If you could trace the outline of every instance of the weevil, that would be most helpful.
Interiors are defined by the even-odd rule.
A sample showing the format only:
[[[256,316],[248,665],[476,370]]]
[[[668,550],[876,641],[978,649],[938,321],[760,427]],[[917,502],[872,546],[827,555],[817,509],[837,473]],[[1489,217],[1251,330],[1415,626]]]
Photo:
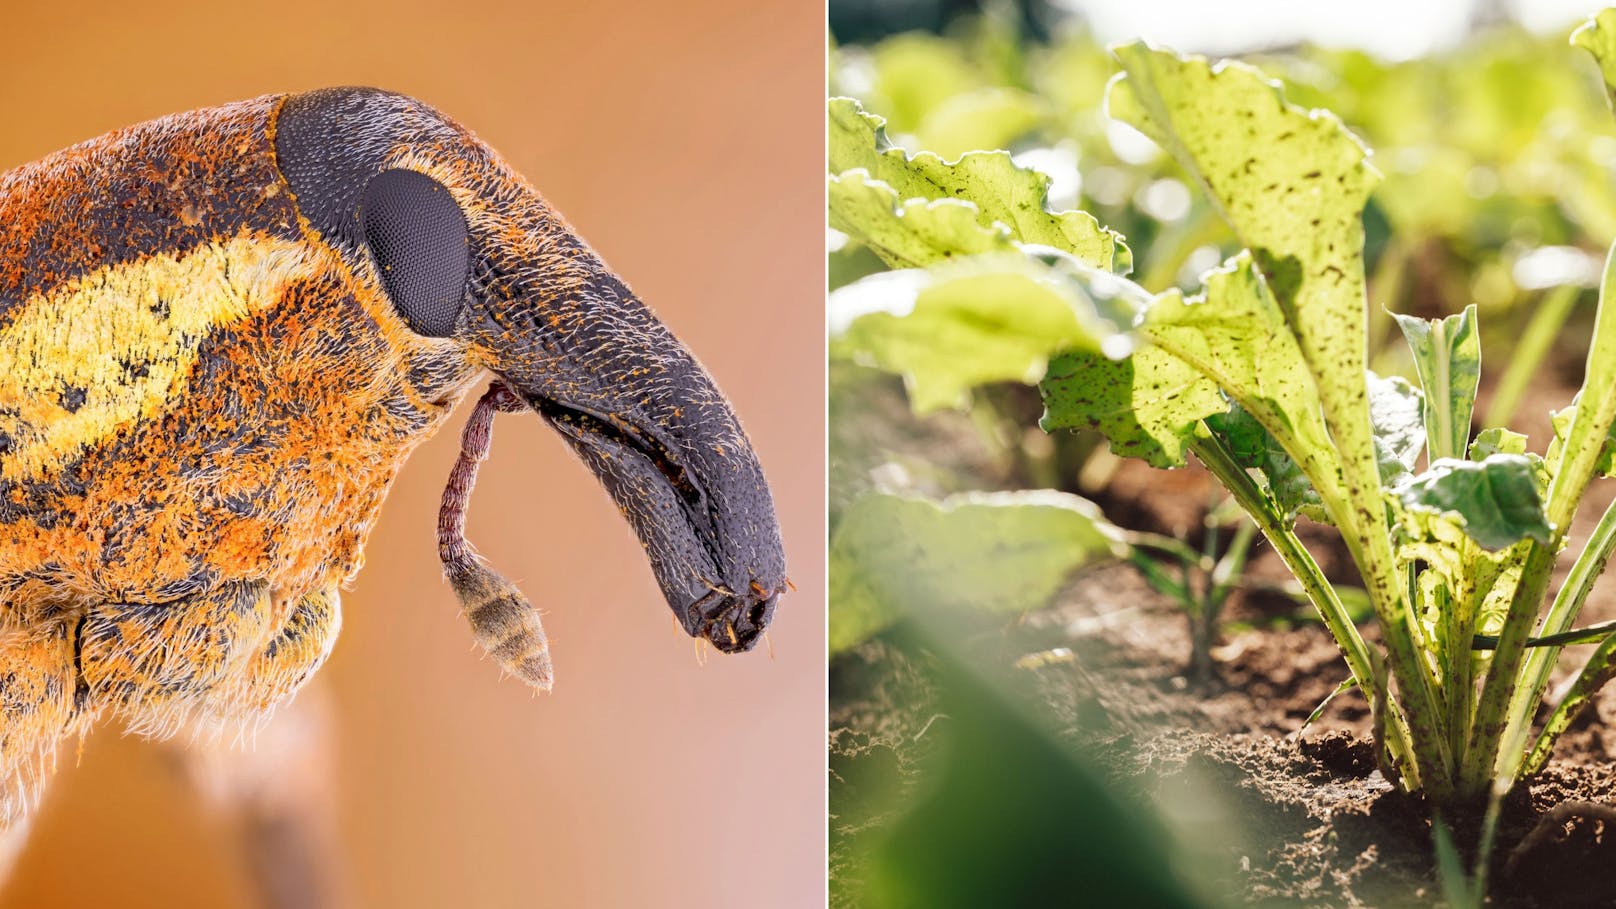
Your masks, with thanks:
[[[637,532],[662,595],[685,631],[725,653],[750,650],[769,623],[787,580],[774,504],[757,459],[730,405],[692,355],[520,175],[475,135],[419,100],[376,89],[342,88],[264,97],[171,116],[110,133],[0,175],[0,680],[0,828],[22,817],[57,741],[106,717],[154,738],[260,717],[293,695],[328,656],[341,624],[340,592],[355,576],[381,504],[405,460],[480,382],[492,381],[472,414],[439,521],[439,557],[477,638],[501,666],[541,689],[550,687],[550,659],[536,609],[473,552],[462,536],[466,499],[496,411],[527,410],[562,434]]]

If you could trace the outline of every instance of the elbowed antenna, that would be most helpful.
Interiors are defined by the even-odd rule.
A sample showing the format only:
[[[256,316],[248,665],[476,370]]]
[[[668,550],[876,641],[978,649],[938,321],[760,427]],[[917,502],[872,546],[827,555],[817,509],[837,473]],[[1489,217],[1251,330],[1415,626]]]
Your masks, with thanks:
[[[474,551],[464,536],[466,511],[480,465],[486,458],[491,445],[493,420],[496,413],[521,410],[525,406],[518,396],[496,381],[477,401],[462,433],[461,450],[445,488],[438,519],[438,550],[445,574],[460,601],[478,644],[506,670],[539,690],[549,691],[553,683],[552,665],[538,609],[509,581],[491,568]]]

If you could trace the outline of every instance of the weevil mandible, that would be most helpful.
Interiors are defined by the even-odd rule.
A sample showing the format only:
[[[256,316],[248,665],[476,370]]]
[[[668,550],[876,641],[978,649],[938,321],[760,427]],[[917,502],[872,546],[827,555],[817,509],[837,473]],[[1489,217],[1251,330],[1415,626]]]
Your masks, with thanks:
[[[416,99],[372,89],[346,88],[261,98],[159,119],[92,140],[0,175],[0,569],[0,827],[20,818],[58,740],[106,715],[154,737],[259,717],[292,695],[327,657],[340,625],[339,590],[354,577],[378,509],[404,460],[486,376],[494,383],[473,414],[440,520],[440,556],[478,639],[502,665],[535,686],[549,687],[550,660],[534,608],[473,554],[460,535],[466,495],[496,410],[530,410],[559,432],[599,479],[638,534],[665,599],[685,631],[728,653],[753,647],[787,584],[775,508],[757,460],[729,404],[690,354],[520,175],[470,132]]]

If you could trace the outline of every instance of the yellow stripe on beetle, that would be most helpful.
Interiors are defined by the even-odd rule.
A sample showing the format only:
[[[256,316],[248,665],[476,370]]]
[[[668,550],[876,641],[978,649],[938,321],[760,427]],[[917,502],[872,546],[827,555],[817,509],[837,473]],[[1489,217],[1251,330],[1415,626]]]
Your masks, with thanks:
[[[314,271],[306,245],[249,232],[223,242],[211,242],[176,255],[164,253],[102,269],[24,302],[12,323],[0,331],[0,431],[10,437],[10,449],[0,457],[0,478],[14,481],[43,480],[91,446],[113,435],[119,427],[161,413],[168,402],[184,394],[201,344],[209,334],[274,306],[289,283]]]

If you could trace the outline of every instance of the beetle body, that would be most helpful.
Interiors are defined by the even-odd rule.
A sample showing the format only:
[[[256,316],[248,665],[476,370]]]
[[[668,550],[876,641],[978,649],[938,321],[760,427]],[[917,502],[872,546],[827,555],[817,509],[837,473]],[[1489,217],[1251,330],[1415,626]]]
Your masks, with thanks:
[[[260,716],[289,696],[326,658],[340,625],[339,591],[361,568],[363,547],[389,487],[410,451],[439,428],[476,380],[492,372],[510,396],[563,433],[635,525],[668,603],[686,629],[725,650],[748,649],[767,623],[784,580],[777,525],[757,461],[727,404],[689,354],[526,183],[471,134],[414,99],[361,88],[262,98],[156,120],[75,146],[1,176],[0,183],[0,455],[0,770],[15,780],[1,820],[18,815],[40,759],[59,737],[109,712],[136,730],[158,735]],[[472,614],[473,626],[491,649],[524,601],[511,599],[506,613]],[[504,640],[513,652],[543,642],[511,633]]]

